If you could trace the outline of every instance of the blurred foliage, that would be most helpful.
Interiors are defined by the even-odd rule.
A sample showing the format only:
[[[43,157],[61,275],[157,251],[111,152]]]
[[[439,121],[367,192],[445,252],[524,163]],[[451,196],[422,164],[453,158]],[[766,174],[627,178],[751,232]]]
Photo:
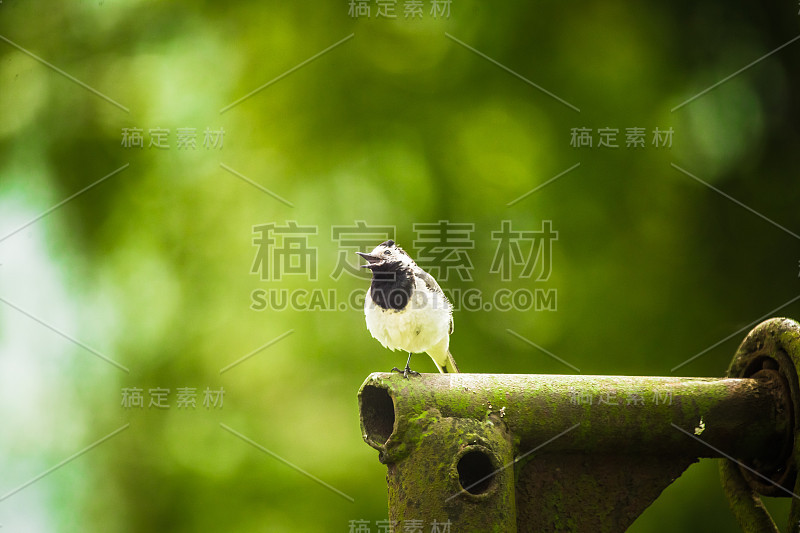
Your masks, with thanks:
[[[251,309],[251,292],[267,288],[332,291],[340,299],[368,285],[366,274],[332,279],[341,246],[331,238],[332,227],[365,222],[396,227],[398,242],[415,255],[415,224],[443,220],[475,224],[472,281],[453,275],[441,283],[449,290],[556,289],[557,311],[457,311],[451,348],[464,372],[563,373],[572,370],[505,332],[510,328],[588,373],[670,375],[673,367],[728,337],[674,374],[720,377],[751,322],[768,315],[800,316],[800,302],[783,307],[800,289],[799,212],[800,43],[790,44],[678,109],[672,109],[798,35],[797,5],[715,2],[637,5],[617,2],[515,4],[452,0],[450,18],[433,18],[426,0],[422,20],[405,20],[399,1],[397,19],[349,17],[347,2],[43,2],[4,0],[0,5],[0,236],[0,343],[0,463],[4,494],[123,426],[130,426],[0,503],[0,523],[8,531],[347,531],[350,519],[379,520],[386,515],[385,468],[361,439],[355,394],[368,373],[402,364],[402,354],[388,352],[369,336],[357,305],[325,311]],[[637,532],[735,530],[712,461],[703,461],[677,480],[631,529]],[[318,229],[308,242],[317,249],[318,279],[297,275],[267,282],[252,274],[254,225],[292,221]],[[536,230],[548,219],[558,233],[550,280],[502,279],[489,272],[503,219],[522,230]],[[120,396],[124,387],[170,388],[170,409],[123,409]],[[617,148],[570,146],[571,130],[618,128]],[[352,497],[351,502],[220,427],[221,423]],[[459,40],[581,110],[576,111],[468,49]],[[226,390],[222,409],[206,409],[200,404],[204,388]],[[179,387],[198,388],[197,409],[176,408]],[[350,35],[349,39],[221,113],[231,104]],[[196,128],[197,149],[177,149],[177,128]],[[125,148],[122,129],[143,128],[145,148]],[[169,128],[169,149],[148,148],[151,128]],[[646,128],[645,148],[625,148],[625,129]],[[651,146],[653,128],[674,129],[671,148]],[[222,148],[202,147],[205,128],[225,131]],[[291,329],[292,333],[223,373],[219,371]],[[110,102],[34,58],[31,53],[116,102]],[[578,167],[510,206],[506,205],[578,163]],[[123,169],[57,208],[49,209],[125,165]],[[416,367],[433,372],[427,357],[417,356]],[[97,354],[112,358],[130,372],[103,362]],[[291,202],[287,206],[248,180]],[[785,500],[769,503],[785,516]],[[670,166],[676,164],[719,192]]]

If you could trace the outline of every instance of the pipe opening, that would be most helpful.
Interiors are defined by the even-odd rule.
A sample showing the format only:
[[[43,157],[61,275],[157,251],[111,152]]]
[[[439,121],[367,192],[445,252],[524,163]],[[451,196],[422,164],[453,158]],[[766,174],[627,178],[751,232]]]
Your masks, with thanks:
[[[361,392],[361,417],[363,426],[369,439],[376,443],[385,444],[388,440],[394,430],[395,416],[394,403],[387,389],[370,385],[366,385]]]
[[[495,478],[495,468],[490,458],[485,452],[478,450],[471,450],[464,454],[457,463],[457,468],[459,479],[462,489],[473,495],[478,495],[487,492],[493,485]]]

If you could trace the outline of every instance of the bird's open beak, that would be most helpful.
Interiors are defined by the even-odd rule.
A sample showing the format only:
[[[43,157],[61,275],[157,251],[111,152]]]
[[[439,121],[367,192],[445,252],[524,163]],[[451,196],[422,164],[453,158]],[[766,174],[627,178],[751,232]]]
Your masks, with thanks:
[[[361,268],[370,268],[374,265],[384,260],[380,257],[372,255],[368,253],[356,252],[356,253],[369,262],[365,265],[361,265]]]

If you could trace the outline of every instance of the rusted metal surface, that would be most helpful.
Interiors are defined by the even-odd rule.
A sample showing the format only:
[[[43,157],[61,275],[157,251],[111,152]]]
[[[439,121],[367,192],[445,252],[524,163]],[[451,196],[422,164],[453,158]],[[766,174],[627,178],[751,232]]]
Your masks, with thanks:
[[[536,457],[519,470],[517,484],[517,507],[519,531],[530,532],[562,531],[609,532],[625,531],[650,503],[696,459],[689,457],[675,457],[663,458],[656,455],[638,454],[554,454]]]
[[[791,422],[786,411],[778,408],[786,393],[774,374],[742,379],[603,376],[428,374],[408,380],[397,374],[371,374],[358,393],[364,440],[378,451],[380,460],[387,465],[390,519],[398,521],[451,522],[454,531],[624,531],[685,468],[700,457],[721,457],[719,449],[754,462],[772,459],[776,443],[783,443]],[[461,460],[469,455],[485,462],[460,472]],[[469,482],[487,475],[481,487],[469,487]]]
[[[770,516],[759,497],[747,483],[739,471],[739,466],[736,462],[725,459],[720,462],[720,471],[723,488],[735,517],[744,532],[773,533],[779,533],[779,530]]]
[[[800,384],[798,380],[800,365],[800,323],[784,318],[774,318],[761,323],[748,334],[738,349],[728,370],[729,377],[757,378],[765,376],[781,382],[783,393],[777,400],[776,407],[784,411],[791,424],[783,441],[774,443],[772,458],[752,459],[736,456],[736,461],[726,459],[721,462],[720,471],[723,486],[734,514],[745,532],[778,531],[774,523],[764,508],[758,494],[792,497],[788,531],[800,532],[800,508],[798,496],[800,492],[800,481],[797,474],[800,469],[800,440],[798,433],[800,426]]]
[[[608,376],[461,374],[425,374],[414,379],[405,379],[399,374],[375,373],[367,378],[360,392],[362,429],[367,443],[380,451],[383,463],[395,462],[409,453],[416,441],[407,439],[416,435],[415,428],[428,418],[448,417],[484,420],[491,415],[496,416],[518,440],[518,452],[523,453],[573,426],[578,426],[559,438],[557,447],[544,447],[540,453],[639,453],[701,457],[721,457],[712,447],[723,447],[727,453],[740,457],[772,457],[775,442],[782,442],[790,421],[787,414],[775,408],[783,394],[780,383],[766,376],[762,379],[694,378]],[[364,406],[364,396],[386,399],[383,409],[374,409],[374,403]],[[688,437],[673,426],[701,436],[705,444]],[[385,426],[380,432],[373,429],[381,424]],[[393,418],[390,433],[388,419]]]
[[[502,469],[503,465],[514,462],[514,450],[510,434],[500,426],[493,426],[490,420],[481,421],[464,418],[441,417],[429,412],[430,417],[424,424],[423,435],[413,453],[401,461],[387,464],[389,518],[402,524],[412,520],[420,520],[427,532],[435,521],[441,524],[451,521],[451,531],[472,531],[510,533],[516,531],[515,481],[513,469]],[[484,480],[484,475],[497,471],[496,475]],[[470,488],[463,492],[462,484]]]

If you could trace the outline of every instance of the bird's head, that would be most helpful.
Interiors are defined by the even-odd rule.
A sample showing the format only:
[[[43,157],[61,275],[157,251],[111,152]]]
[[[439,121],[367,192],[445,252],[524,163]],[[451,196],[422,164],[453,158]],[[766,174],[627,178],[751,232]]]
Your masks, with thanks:
[[[355,252],[367,261],[367,264],[361,266],[367,268],[371,270],[394,270],[401,267],[414,265],[414,263],[410,256],[392,240],[388,240],[378,245],[370,253]]]

